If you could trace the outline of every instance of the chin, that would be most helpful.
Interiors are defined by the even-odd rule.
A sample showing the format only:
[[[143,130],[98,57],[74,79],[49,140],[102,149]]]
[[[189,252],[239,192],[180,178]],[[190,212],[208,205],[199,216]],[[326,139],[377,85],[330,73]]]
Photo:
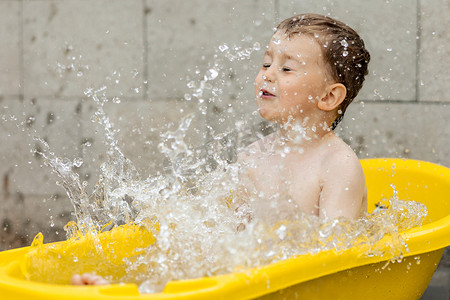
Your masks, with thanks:
[[[268,115],[267,111],[266,111],[260,107],[259,106],[258,111],[259,115],[263,118],[267,120],[268,120]]]
[[[261,117],[270,122],[273,122],[278,123],[277,120],[276,116],[271,115],[270,113],[261,109],[258,109],[258,111]]]

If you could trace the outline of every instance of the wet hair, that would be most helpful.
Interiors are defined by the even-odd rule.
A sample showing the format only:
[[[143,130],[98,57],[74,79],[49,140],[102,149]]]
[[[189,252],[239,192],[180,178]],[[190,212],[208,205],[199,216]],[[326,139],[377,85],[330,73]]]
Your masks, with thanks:
[[[333,122],[331,127],[334,130],[343,117],[348,106],[357,95],[363,85],[365,77],[368,73],[368,64],[370,60],[370,55],[365,46],[363,41],[356,31],[344,23],[329,17],[317,14],[311,14],[307,13],[294,16],[283,21],[277,26],[277,32],[283,33],[290,37],[300,34],[305,34],[313,36],[321,47],[324,60],[330,75],[336,82],[341,83],[346,87],[347,91],[346,97],[339,107],[339,115]]]

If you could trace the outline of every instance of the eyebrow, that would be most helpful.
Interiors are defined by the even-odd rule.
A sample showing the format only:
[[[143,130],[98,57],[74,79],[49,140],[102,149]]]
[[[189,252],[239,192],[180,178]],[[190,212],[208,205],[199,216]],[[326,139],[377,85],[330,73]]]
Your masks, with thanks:
[[[286,54],[284,51],[283,56],[288,60],[293,60],[299,62],[301,61],[301,58],[299,57],[296,58],[289,54]],[[267,51],[266,49],[265,56],[267,55],[271,57],[272,57],[272,51],[268,49]]]

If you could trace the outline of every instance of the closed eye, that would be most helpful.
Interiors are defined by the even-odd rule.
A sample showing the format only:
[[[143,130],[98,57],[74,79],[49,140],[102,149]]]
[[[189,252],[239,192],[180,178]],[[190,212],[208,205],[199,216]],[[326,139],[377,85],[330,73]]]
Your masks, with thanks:
[[[270,67],[272,65],[268,64],[263,64],[263,68],[266,69]]]
[[[287,72],[291,71],[291,68],[287,67],[283,67],[282,70],[282,71]]]

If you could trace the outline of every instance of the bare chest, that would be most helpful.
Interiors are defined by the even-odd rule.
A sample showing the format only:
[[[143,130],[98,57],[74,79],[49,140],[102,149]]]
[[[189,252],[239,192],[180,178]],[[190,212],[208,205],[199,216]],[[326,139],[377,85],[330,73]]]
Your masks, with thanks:
[[[255,192],[259,194],[260,201],[268,201],[267,205],[276,205],[279,207],[288,206],[287,210],[298,208],[304,212],[311,214],[318,214],[318,207],[321,189],[320,184],[320,169],[318,163],[312,160],[277,156],[275,156],[256,159],[249,173],[254,185]]]

